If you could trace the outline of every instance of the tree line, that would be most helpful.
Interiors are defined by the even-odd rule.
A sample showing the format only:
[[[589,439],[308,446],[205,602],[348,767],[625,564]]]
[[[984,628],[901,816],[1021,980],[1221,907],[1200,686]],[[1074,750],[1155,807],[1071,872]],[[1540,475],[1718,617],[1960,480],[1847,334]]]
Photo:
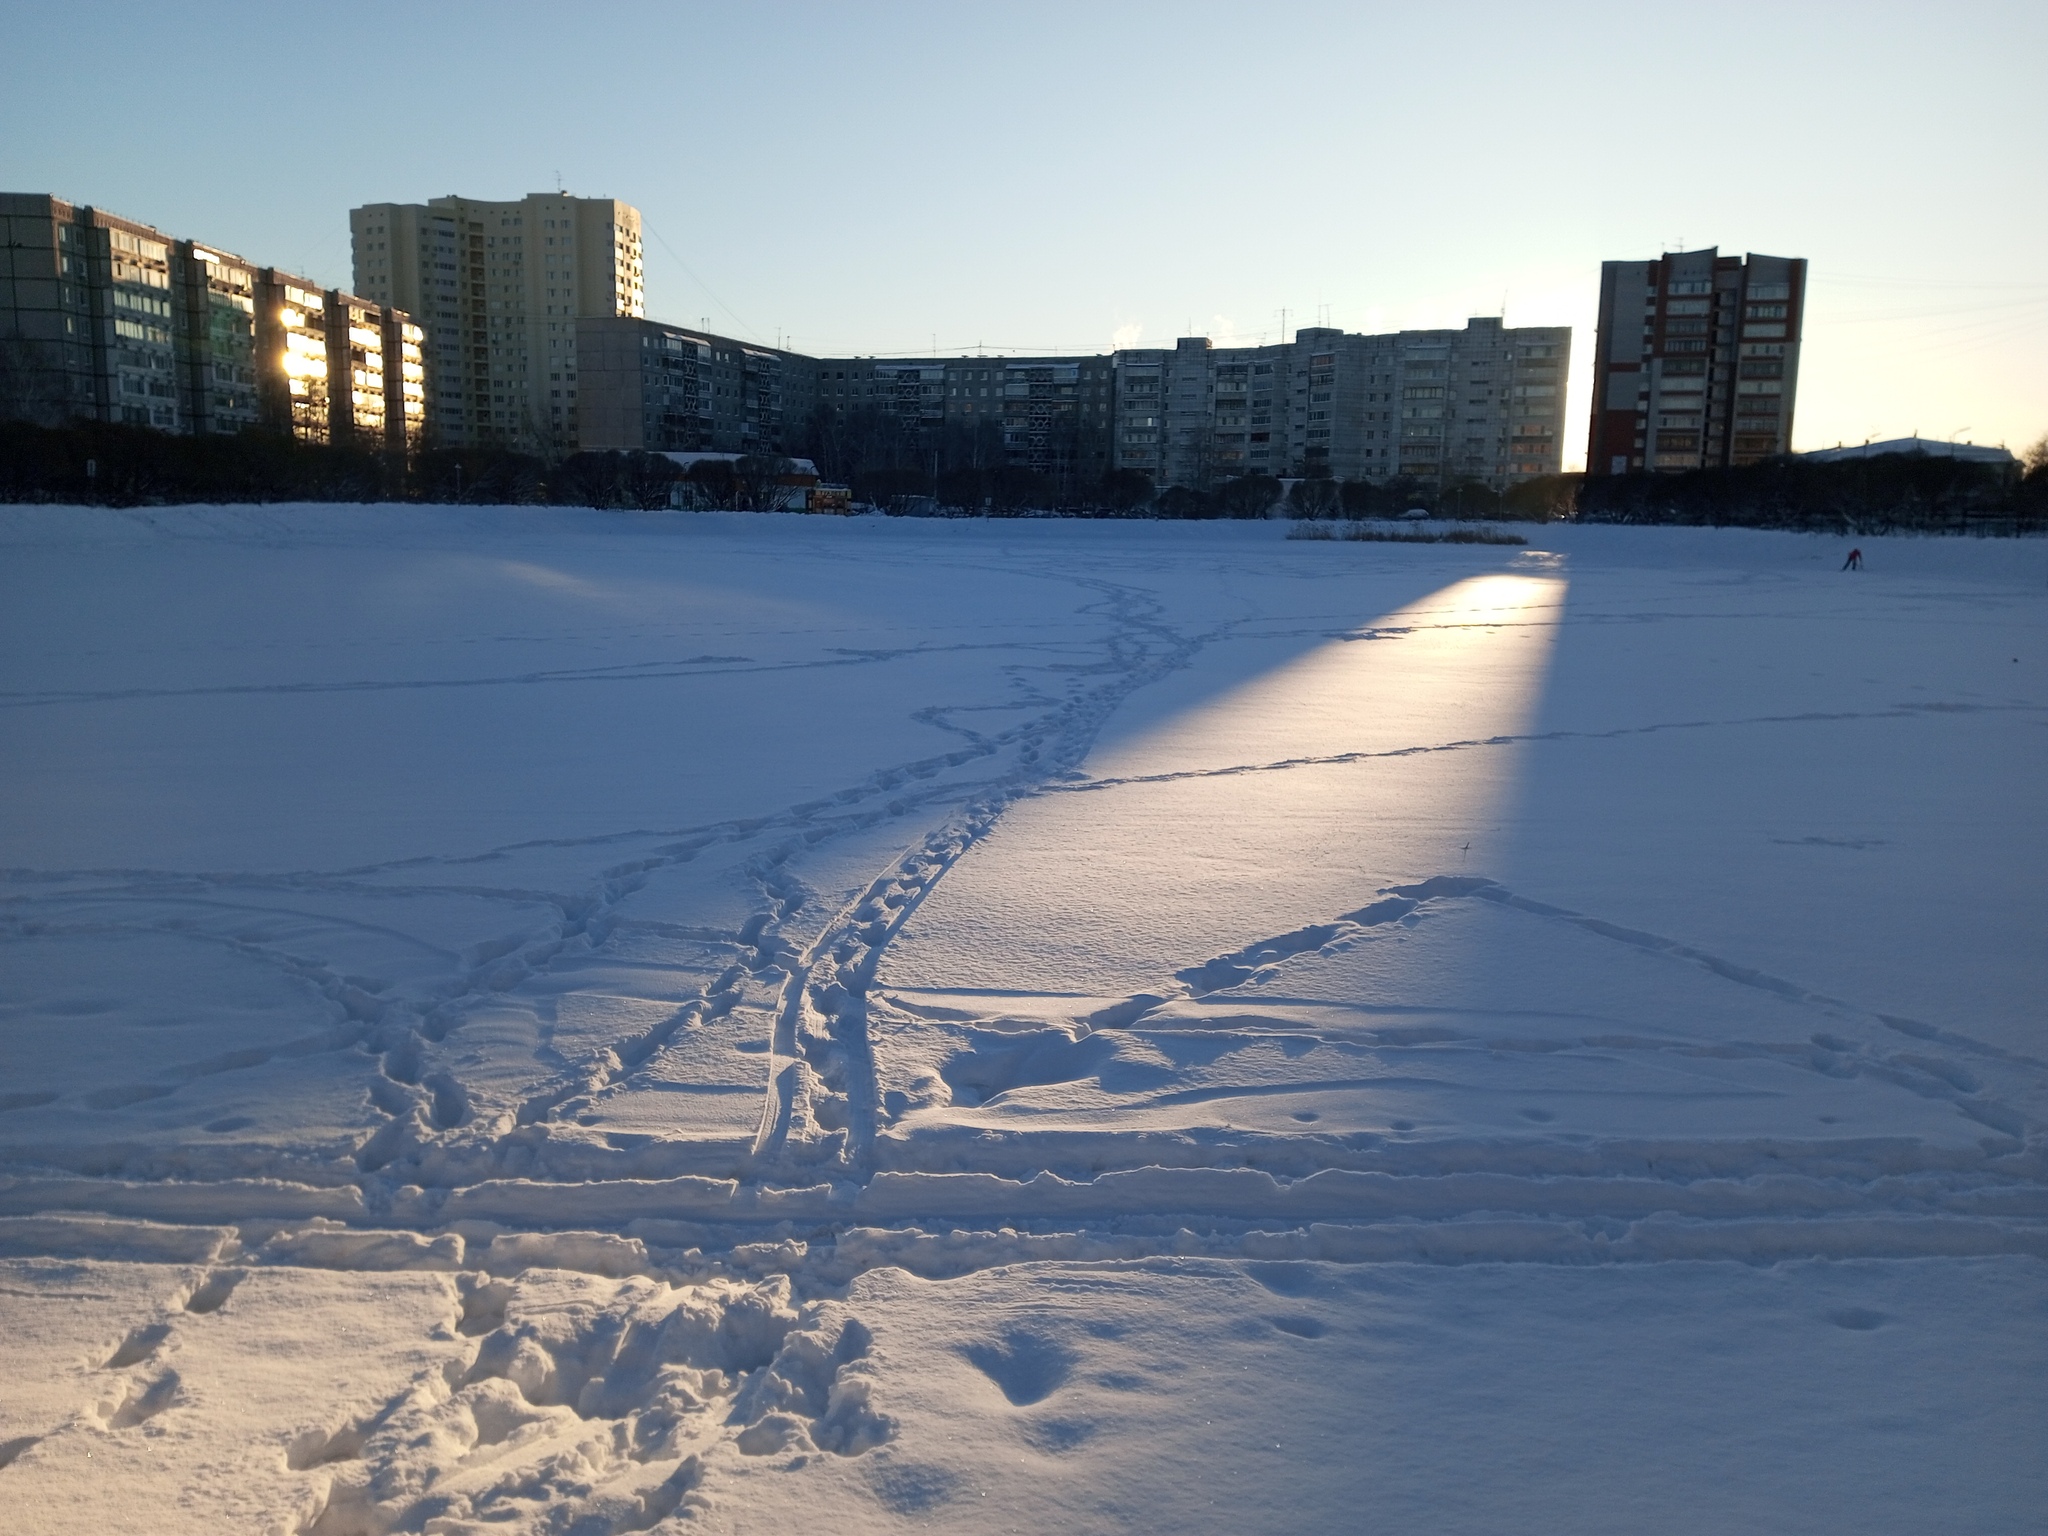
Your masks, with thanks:
[[[1572,515],[1582,522],[1766,528],[1865,535],[1889,532],[2048,533],[2048,436],[2010,466],[1913,453],[1821,462],[1790,455],[1740,467],[1587,479],[1576,490]]]
[[[899,514],[1012,516],[1030,512],[1193,519],[1225,518],[1380,519],[1416,512],[1455,519],[1734,526],[1871,534],[1889,531],[2016,533],[2048,532],[2048,437],[2011,467],[1916,454],[1821,462],[1786,456],[1746,467],[1610,477],[1548,476],[1497,491],[1473,480],[1444,487],[1398,478],[1380,483],[1315,476],[1291,481],[1250,473],[1207,488],[1157,487],[1145,473],[1070,461],[1052,472],[1009,463],[992,427],[888,435],[814,454],[825,480],[851,484],[855,499]],[[191,502],[337,501],[564,505],[649,510],[678,504],[743,511],[780,507],[791,460],[771,453],[701,461],[686,469],[661,454],[638,452],[578,453],[554,460],[502,448],[435,448],[403,460],[355,446],[312,444],[257,429],[233,436],[180,436],[123,424],[82,422],[56,427],[0,421],[0,501],[128,505]],[[878,463],[866,459],[880,441],[894,444]]]
[[[252,430],[232,435],[175,435],[144,427],[94,421],[51,427],[0,421],[0,501],[122,505],[304,501],[541,504],[650,509],[669,507],[676,481],[689,481],[698,504],[741,510],[765,510],[778,504],[791,461],[771,454],[701,462],[687,471],[663,455],[647,453],[580,453],[553,460],[505,448],[434,448],[405,459],[355,446],[308,443],[276,431]]]
[[[55,426],[0,421],[0,501],[122,505],[299,501],[544,504],[651,510],[678,504],[728,510],[771,510],[780,506],[792,460],[772,453],[700,461],[686,469],[664,455],[644,452],[585,452],[554,459],[501,447],[431,448],[404,460],[357,446],[314,444],[262,428],[231,435],[175,435],[144,427],[84,421]],[[811,440],[814,461],[827,482],[850,484],[855,500],[903,515],[1014,515],[1033,513],[1186,519],[1395,516],[1416,507],[1447,517],[1545,519],[1569,514],[1571,477],[1519,486],[1501,495],[1476,482],[1440,489],[1409,479],[1377,484],[1312,477],[1291,484],[1260,474],[1237,477],[1207,490],[1176,486],[1161,489],[1141,470],[1099,468],[1069,454],[1048,471],[1010,463],[994,425],[921,431],[855,421],[863,440]]]
[[[972,511],[1007,513],[1028,509],[1095,510],[1104,508],[1103,466],[1108,462],[1109,438],[1105,428],[1084,425],[1070,415],[1054,413],[1020,463],[1015,460],[1002,427],[993,417],[971,422],[904,417],[870,404],[839,411],[820,404],[790,437],[796,452],[812,460],[824,480],[850,487],[854,500],[884,507],[920,502]]]

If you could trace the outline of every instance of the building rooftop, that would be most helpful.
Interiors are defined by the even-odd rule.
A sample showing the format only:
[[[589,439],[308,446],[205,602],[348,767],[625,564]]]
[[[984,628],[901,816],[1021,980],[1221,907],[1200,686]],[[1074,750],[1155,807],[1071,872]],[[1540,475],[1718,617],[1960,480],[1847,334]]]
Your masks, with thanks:
[[[669,451],[659,454],[680,466],[686,471],[698,463],[708,461],[732,463],[750,455],[737,452],[716,452],[712,451],[694,452]],[[815,477],[819,473],[812,459],[770,453],[765,456],[786,458],[789,468],[789,474]]]
[[[1923,439],[1916,435],[1902,438],[1809,451],[1799,457],[1818,462],[1871,458],[1888,455],[1921,454],[1933,457],[1946,457],[1972,462],[2010,464],[2016,462],[2012,453],[2005,448]]]

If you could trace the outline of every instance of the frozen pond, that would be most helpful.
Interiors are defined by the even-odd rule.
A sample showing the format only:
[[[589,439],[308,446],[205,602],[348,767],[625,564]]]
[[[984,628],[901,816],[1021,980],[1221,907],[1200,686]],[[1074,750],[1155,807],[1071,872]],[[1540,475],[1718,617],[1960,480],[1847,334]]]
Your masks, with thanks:
[[[1865,540],[1866,570],[1844,574],[1835,541],[1742,531],[1532,527],[1527,548],[1287,541],[1279,524],[952,522],[579,513],[553,509],[269,507],[130,511],[0,507],[0,1310],[14,1349],[0,1392],[0,1484],[31,1532],[740,1530],[815,1520],[840,1528],[2021,1532],[2048,1501],[2037,1428],[2048,1401],[2048,794],[2048,547],[2007,541]]]

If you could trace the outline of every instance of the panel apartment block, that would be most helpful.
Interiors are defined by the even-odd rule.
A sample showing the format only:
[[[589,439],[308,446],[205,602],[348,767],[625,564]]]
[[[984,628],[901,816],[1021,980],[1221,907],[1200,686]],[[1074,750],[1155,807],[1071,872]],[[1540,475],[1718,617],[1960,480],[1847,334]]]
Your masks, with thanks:
[[[800,452],[814,391],[815,359],[700,331],[634,318],[586,318],[575,323],[582,395],[576,447],[593,451],[719,452],[795,455]]]
[[[405,453],[421,447],[425,415],[421,330],[404,313],[339,290],[322,290],[308,280],[270,268],[256,273],[256,353],[267,365],[259,370],[258,405],[263,419],[303,441]]]
[[[616,200],[540,192],[502,203],[447,195],[422,204],[375,203],[350,213],[355,286],[365,297],[413,312],[426,331],[428,424],[434,440],[452,444],[495,444],[530,451],[567,451],[580,443],[578,321],[590,318],[640,318],[644,312],[641,216],[636,208]]]
[[[802,454],[825,450],[834,437],[867,462],[923,463],[936,452],[947,462],[1030,468],[1053,477],[1064,493],[1094,485],[1109,468],[1139,469],[1160,485],[1208,486],[1245,473],[1307,474],[1376,481],[1405,477],[1440,486],[1470,479],[1501,488],[1562,469],[1561,413],[1572,338],[1568,327],[1507,328],[1496,318],[1473,319],[1462,329],[1366,336],[1306,327],[1289,344],[1216,350],[1205,338],[1183,338],[1172,348],[1037,358],[813,358],[659,322],[611,317],[577,321],[583,406],[573,447]]]
[[[417,328],[404,313],[252,263],[223,249],[173,237],[144,224],[42,194],[0,194],[0,220],[10,256],[1,289],[0,412],[53,424],[76,418],[116,422],[178,433],[229,434],[261,426],[319,442],[347,442],[400,453],[417,444],[424,408]]]
[[[823,425],[855,425],[868,416],[932,442],[946,440],[989,467],[1008,464],[1076,483],[1095,480],[1109,467],[1109,426],[1113,395],[1113,359],[1107,354],[1007,358],[991,357],[895,359],[827,358],[815,362],[816,404]]]
[[[576,446],[588,450],[708,451],[800,455],[837,434],[885,438],[903,457],[943,450],[949,464],[967,460],[1032,469],[1075,484],[1092,483],[1108,468],[1114,361],[1107,355],[1022,358],[816,358],[698,330],[639,319],[587,318],[577,322],[582,404]]]
[[[181,431],[190,429],[180,405],[177,320],[173,306],[173,239],[149,226],[42,194],[0,194],[8,256],[4,317],[7,330],[9,413],[47,422],[80,417]]]
[[[1261,347],[1216,349],[1204,338],[1183,338],[1171,349],[1133,349],[1115,354],[1114,463],[1149,474],[1159,485],[1206,486],[1247,472],[1287,476],[1326,472],[1335,478],[1380,481],[1402,476],[1437,485],[1472,479],[1500,488],[1562,469],[1561,412],[1570,351],[1569,327],[1505,328],[1498,319],[1477,318],[1462,329],[1361,336],[1329,328],[1303,328],[1291,342]]]
[[[1749,464],[1790,449],[1807,272],[1805,259],[1755,255],[1723,257],[1714,248],[1668,254],[1654,261],[1609,261],[1602,267],[1587,473],[1605,475]]]
[[[174,265],[184,332],[180,382],[182,410],[191,431],[203,434],[231,434],[262,425],[259,358],[256,343],[256,308],[262,274],[256,266],[230,253],[190,242],[178,243]]]

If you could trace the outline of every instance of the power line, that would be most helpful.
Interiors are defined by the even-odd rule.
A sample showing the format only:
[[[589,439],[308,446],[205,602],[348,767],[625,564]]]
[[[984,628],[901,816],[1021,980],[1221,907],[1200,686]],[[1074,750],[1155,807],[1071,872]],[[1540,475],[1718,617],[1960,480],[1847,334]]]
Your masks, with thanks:
[[[676,263],[719,309],[732,319],[734,323],[764,346],[769,344],[763,336],[746,322],[709,287],[681,257],[660,232],[643,218],[642,230],[653,234],[657,241]]]
[[[1910,289],[1965,290],[2048,290],[2048,282],[1963,282],[1938,279],[1876,277],[1822,272],[1813,275],[1809,280],[1810,286],[1830,286],[1834,285]]]
[[[1965,315],[2003,315],[2018,310],[2034,309],[2048,304],[2048,293],[2037,297],[2003,300],[1926,309],[1881,310],[1826,317],[1826,324],[1891,323]]]

